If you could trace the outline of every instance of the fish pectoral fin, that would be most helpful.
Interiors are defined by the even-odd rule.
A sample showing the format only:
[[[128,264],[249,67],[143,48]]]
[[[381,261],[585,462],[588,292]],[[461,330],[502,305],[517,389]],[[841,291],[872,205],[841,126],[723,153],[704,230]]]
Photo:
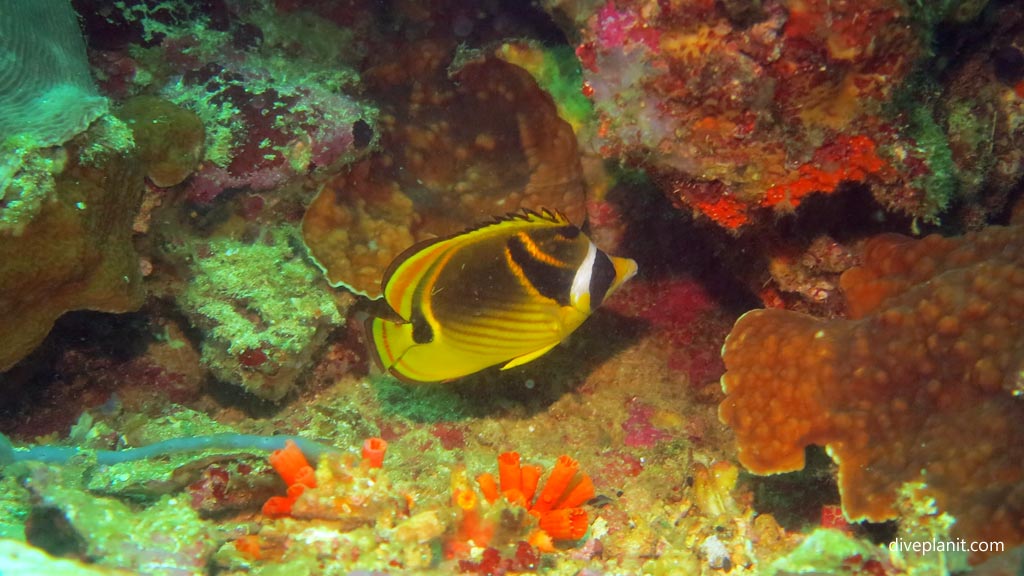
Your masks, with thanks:
[[[525,364],[534,360],[542,356],[556,346],[559,343],[556,341],[550,345],[514,358],[500,368],[501,370],[505,370]]]

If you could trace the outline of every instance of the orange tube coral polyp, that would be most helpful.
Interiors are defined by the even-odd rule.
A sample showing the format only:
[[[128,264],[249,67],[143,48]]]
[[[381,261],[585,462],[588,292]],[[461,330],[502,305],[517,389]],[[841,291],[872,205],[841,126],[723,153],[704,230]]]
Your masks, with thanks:
[[[498,500],[499,494],[497,482],[492,474],[488,473],[483,473],[477,476],[477,481],[483,495],[490,504]]]
[[[311,467],[307,466],[296,472],[295,477],[291,486],[299,485],[310,488],[314,488],[317,486],[315,470]]]
[[[521,491],[513,489],[505,491],[502,494],[506,501],[512,504],[524,507],[524,508],[528,507],[528,502]]]
[[[555,540],[577,540],[583,537],[588,527],[588,517],[586,511],[580,508],[566,508],[552,511],[545,514],[540,518],[539,524],[540,528]]]
[[[583,474],[581,478],[562,501],[557,504],[556,508],[575,508],[582,505],[594,497],[595,493],[595,489],[592,481],[588,475]]]
[[[500,489],[501,493],[507,493],[511,490],[522,492],[522,486],[520,462],[520,455],[516,452],[506,452],[501,454],[498,458]]]
[[[521,473],[522,493],[526,502],[529,503],[533,501],[539,481],[543,471],[541,467],[536,465],[525,465],[521,467]]]
[[[365,439],[362,449],[362,458],[370,468],[381,468],[388,444],[384,439],[377,437]]]
[[[578,470],[578,462],[566,455],[559,457],[539,496],[531,509],[543,513],[552,509],[558,502]]]
[[[288,515],[291,511],[294,499],[286,497],[275,496],[268,499],[264,504],[262,508],[262,512],[264,516],[273,517],[279,517]]]
[[[284,449],[275,450],[269,457],[269,462],[288,486],[294,485],[299,477],[305,477],[308,473],[305,469],[312,470],[308,462],[303,454],[293,440],[286,440]]]
[[[293,440],[287,440],[283,449],[276,450],[269,456],[269,462],[287,486],[287,496],[282,497],[278,496],[272,497],[266,501],[262,509],[264,515],[270,517],[278,517],[290,514],[294,503],[304,491],[317,486],[315,471],[309,464],[305,457]]]
[[[309,486],[300,483],[296,483],[288,487],[286,492],[287,498],[294,502],[298,497],[302,495]]]

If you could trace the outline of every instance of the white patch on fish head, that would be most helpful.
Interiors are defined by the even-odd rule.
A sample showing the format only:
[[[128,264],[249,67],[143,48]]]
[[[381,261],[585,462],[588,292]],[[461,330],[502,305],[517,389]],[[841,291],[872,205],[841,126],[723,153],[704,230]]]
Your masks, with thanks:
[[[585,314],[591,313],[591,302],[590,287],[593,270],[595,265],[597,250],[595,245],[592,241],[588,241],[588,251],[583,261],[577,269],[572,284],[570,294],[570,302],[574,308]]]

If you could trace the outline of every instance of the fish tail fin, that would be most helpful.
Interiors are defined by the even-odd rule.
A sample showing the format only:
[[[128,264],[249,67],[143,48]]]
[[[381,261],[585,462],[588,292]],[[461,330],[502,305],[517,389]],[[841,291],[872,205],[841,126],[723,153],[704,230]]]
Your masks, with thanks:
[[[413,337],[412,324],[395,322],[379,317],[371,317],[366,320],[366,332],[368,336],[370,352],[377,364],[381,370],[394,373],[392,368],[406,351],[415,344]]]

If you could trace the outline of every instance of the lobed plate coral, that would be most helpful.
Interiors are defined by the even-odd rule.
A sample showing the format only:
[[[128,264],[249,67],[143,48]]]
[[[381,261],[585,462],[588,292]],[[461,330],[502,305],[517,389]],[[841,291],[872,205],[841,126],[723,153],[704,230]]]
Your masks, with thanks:
[[[61,145],[87,129],[89,125],[107,111],[108,100],[98,94],[89,72],[84,43],[77,25],[76,15],[68,2],[18,2],[4,4],[0,9],[0,233],[20,233],[51,196],[54,188],[53,174],[61,171],[62,163],[47,148]]]
[[[89,72],[84,42],[78,28],[77,17],[69,2],[9,2],[0,7],[0,143],[19,134],[29,134],[35,147],[60,145],[84,130],[107,110],[107,100],[98,94]],[[0,172],[0,185],[6,178]]]
[[[864,265],[846,271],[839,281],[849,301],[850,319],[825,320],[785,310],[755,310],[738,319],[722,351],[727,371],[721,382],[727,396],[720,406],[720,419],[736,431],[740,462],[759,475],[802,469],[806,445],[824,445],[838,465],[843,510],[848,519],[880,521],[896,517],[898,493],[909,483],[923,483],[925,494],[934,498],[939,510],[956,517],[953,535],[976,540],[1004,541],[1008,547],[1024,542],[1024,436],[1019,424],[1024,418],[1024,381],[1024,226],[992,227],[954,239],[934,235],[918,240],[888,234],[871,239],[865,248]]]

